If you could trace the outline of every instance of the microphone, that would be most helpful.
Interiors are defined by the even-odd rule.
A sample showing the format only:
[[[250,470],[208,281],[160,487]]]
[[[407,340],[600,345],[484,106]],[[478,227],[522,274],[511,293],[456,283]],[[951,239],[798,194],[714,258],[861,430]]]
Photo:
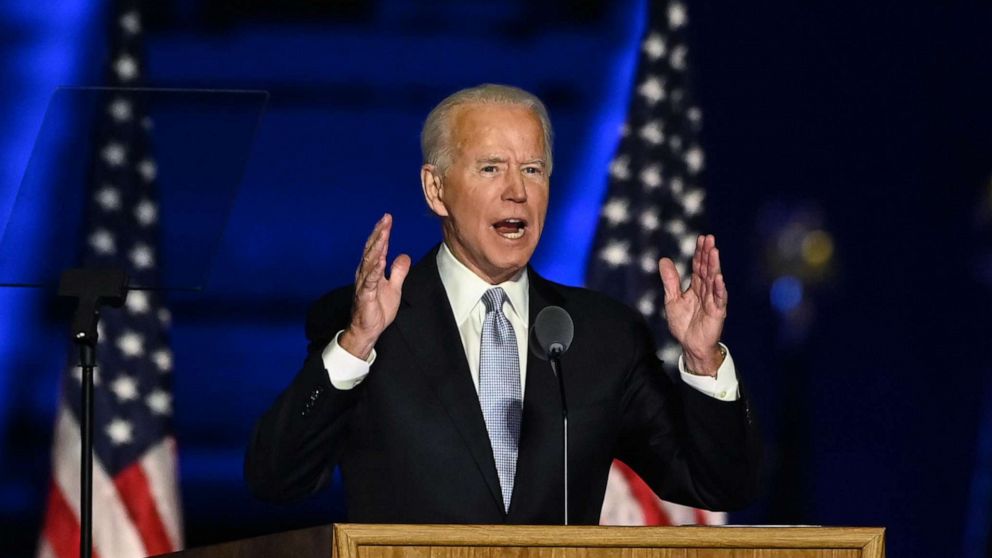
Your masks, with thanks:
[[[547,306],[538,313],[532,331],[534,342],[531,346],[536,356],[544,360],[554,359],[566,352],[569,348],[574,336],[574,325],[570,316],[563,308],[556,306]]]
[[[562,411],[563,433],[563,464],[564,480],[563,489],[564,511],[564,525],[569,525],[568,510],[568,417],[565,388],[560,358],[570,348],[574,335],[574,325],[569,313],[559,306],[547,306],[539,312],[531,329],[532,336],[531,349],[535,355],[543,360],[549,360],[553,371],[558,380]]]

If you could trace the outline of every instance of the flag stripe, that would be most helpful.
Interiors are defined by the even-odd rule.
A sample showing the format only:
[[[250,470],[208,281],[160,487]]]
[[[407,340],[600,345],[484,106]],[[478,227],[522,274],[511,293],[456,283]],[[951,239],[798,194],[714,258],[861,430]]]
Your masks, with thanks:
[[[37,558],[59,558],[55,553],[50,544],[44,532],[42,536],[40,540],[37,554]]]
[[[658,498],[645,482],[625,464],[619,461],[615,461],[613,466],[618,468],[628,485],[630,493],[642,510],[645,525],[672,525],[671,519],[662,507]]]
[[[144,471],[153,500],[173,549],[183,548],[183,540],[179,494],[177,483],[178,459],[175,439],[169,435],[161,442],[152,447],[141,459],[141,465]]]
[[[148,480],[139,461],[124,469],[114,477],[114,484],[128,513],[141,537],[146,554],[161,554],[170,551],[172,547],[159,513],[151,495]]]
[[[146,556],[140,536],[132,523],[113,483],[106,473],[98,458],[94,457],[93,470],[93,547],[106,557],[121,558]],[[80,437],[78,425],[67,407],[63,406],[56,425],[54,467],[55,483],[78,526],[80,483]],[[78,536],[75,540],[78,547]],[[58,552],[59,547],[53,546]]]
[[[43,534],[42,551],[40,555],[53,552],[62,557],[78,555],[81,532],[79,523],[74,512],[60,490],[53,482],[50,487],[45,527]],[[96,551],[92,555],[97,558]]]

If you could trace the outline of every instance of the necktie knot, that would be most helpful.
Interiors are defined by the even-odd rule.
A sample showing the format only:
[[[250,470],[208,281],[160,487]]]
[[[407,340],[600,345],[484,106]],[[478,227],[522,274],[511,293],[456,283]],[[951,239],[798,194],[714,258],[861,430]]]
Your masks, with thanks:
[[[486,308],[486,313],[497,312],[501,312],[503,304],[506,299],[506,295],[504,291],[501,287],[494,287],[486,291],[483,296],[482,300]]]

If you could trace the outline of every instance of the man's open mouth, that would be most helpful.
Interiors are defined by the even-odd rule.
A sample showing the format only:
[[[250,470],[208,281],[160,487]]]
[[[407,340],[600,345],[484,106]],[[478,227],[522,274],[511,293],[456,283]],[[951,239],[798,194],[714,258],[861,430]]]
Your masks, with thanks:
[[[527,221],[522,219],[511,218],[498,221],[492,225],[496,232],[505,238],[513,240],[523,237],[527,225]]]

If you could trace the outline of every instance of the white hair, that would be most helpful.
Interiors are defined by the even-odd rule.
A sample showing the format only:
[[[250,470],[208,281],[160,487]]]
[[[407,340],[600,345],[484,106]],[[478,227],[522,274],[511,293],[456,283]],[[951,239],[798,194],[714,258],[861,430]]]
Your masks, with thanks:
[[[452,152],[451,139],[451,115],[458,106],[470,104],[490,104],[519,105],[530,109],[538,118],[542,128],[547,170],[549,177],[552,169],[552,148],[553,132],[546,108],[536,96],[522,89],[511,86],[487,83],[458,91],[443,100],[431,110],[426,119],[421,134],[421,146],[424,163],[432,165],[443,175],[451,163]]]

